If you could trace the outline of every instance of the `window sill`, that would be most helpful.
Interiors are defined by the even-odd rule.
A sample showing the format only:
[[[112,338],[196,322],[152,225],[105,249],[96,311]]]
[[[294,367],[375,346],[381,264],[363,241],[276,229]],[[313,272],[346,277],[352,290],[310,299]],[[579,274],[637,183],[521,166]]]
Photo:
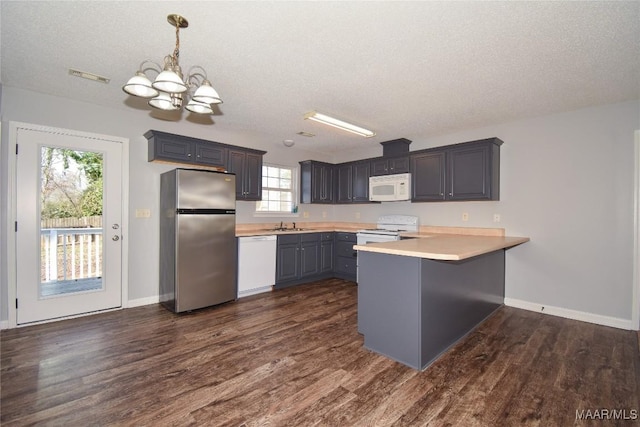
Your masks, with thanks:
[[[300,216],[300,215],[301,214],[297,213],[275,212],[254,212],[253,216],[256,217],[277,217],[296,218]]]

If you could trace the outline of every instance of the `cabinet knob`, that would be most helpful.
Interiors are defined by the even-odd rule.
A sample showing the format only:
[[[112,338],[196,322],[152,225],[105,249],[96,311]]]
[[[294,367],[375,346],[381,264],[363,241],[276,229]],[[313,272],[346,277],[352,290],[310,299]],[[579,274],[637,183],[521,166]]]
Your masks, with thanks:
[[[449,196],[452,196],[452,193],[450,191]]]
[[[191,157],[191,153],[190,153],[186,156]]]

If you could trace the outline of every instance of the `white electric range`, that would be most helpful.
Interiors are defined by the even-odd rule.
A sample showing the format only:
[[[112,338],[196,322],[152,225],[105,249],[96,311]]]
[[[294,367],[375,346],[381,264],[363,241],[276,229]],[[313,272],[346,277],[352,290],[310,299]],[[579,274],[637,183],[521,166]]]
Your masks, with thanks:
[[[365,229],[357,231],[357,244],[360,245],[375,242],[384,242],[388,241],[399,240],[401,232],[417,232],[419,229],[419,218],[415,216],[401,215],[385,215],[379,217],[375,229]]]

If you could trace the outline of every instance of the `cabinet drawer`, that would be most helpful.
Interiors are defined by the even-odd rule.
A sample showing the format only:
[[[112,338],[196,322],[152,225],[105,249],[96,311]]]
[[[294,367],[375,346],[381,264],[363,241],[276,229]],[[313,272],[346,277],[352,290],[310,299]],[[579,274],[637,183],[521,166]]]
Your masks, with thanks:
[[[349,233],[340,232],[336,233],[336,241],[343,241],[356,243],[357,238],[355,233]]]
[[[339,257],[343,257],[354,258],[354,260],[357,255],[357,252],[353,248],[354,243],[350,242],[337,242],[336,245],[336,255]]]
[[[300,235],[296,234],[290,234],[286,235],[278,235],[277,240],[278,244],[296,244],[300,242]]]
[[[335,271],[346,274],[352,275],[356,274],[357,267],[356,258],[337,257],[336,260]]]
[[[321,241],[330,241],[334,239],[334,233],[332,232],[328,232],[326,233],[321,233]]]
[[[298,235],[300,236],[300,241],[303,242],[319,242],[320,240],[320,234],[322,233],[306,233]]]

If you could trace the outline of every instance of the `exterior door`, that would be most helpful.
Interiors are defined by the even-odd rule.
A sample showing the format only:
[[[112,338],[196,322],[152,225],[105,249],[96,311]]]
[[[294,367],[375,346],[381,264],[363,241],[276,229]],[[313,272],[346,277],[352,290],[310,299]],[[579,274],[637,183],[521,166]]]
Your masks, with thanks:
[[[17,128],[16,189],[16,308],[18,325],[89,313],[122,306],[122,232],[121,228],[122,208],[122,143],[99,136],[93,136],[57,129],[21,128]]]

